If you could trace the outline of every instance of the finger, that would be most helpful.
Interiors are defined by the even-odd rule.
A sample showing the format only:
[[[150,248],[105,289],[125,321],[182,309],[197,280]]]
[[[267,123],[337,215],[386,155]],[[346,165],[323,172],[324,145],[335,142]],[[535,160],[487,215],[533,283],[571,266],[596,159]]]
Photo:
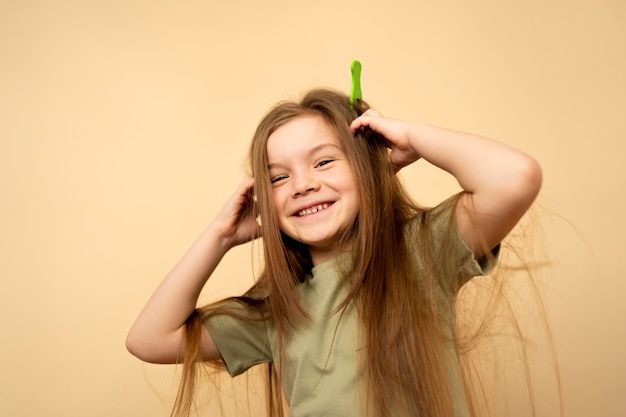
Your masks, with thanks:
[[[392,170],[394,174],[398,173],[404,166],[404,165],[398,163],[390,158],[388,162],[389,164],[389,166]]]
[[[360,116],[351,123],[350,128],[353,134],[357,132],[359,130],[365,127],[370,127],[372,121],[370,116]]]
[[[374,118],[382,117],[382,114],[372,109],[367,109],[362,115],[358,117],[351,123],[350,127],[353,133],[362,128],[367,126],[371,127],[371,123]]]
[[[237,192],[240,194],[245,194],[249,192],[253,187],[255,181],[253,177],[244,177],[241,181],[238,188]]]
[[[242,217],[253,215],[255,212],[255,207],[256,203],[254,195],[254,178],[250,177],[245,177],[241,182],[239,188],[237,192],[239,196],[241,204],[240,215]]]

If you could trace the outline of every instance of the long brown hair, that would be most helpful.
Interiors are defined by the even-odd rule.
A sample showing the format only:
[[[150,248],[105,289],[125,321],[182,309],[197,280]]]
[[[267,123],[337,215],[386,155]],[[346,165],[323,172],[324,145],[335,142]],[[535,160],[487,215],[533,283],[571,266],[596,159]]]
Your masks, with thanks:
[[[271,316],[275,323],[281,344],[287,338],[290,330],[308,317],[298,302],[297,283],[312,266],[307,249],[281,235],[272,204],[272,193],[267,166],[266,146],[268,137],[286,122],[305,115],[319,116],[334,130],[347,159],[351,164],[360,196],[359,213],[352,226],[344,232],[343,241],[353,243],[354,261],[348,294],[340,309],[355,301],[363,324],[362,332],[366,345],[366,381],[372,415],[384,415],[395,409],[406,415],[453,415],[444,366],[439,356],[443,350],[436,310],[428,283],[435,283],[434,279],[425,279],[426,285],[419,289],[412,272],[406,244],[403,240],[403,230],[407,221],[421,210],[411,201],[389,163],[388,151],[382,138],[368,130],[353,135],[349,128],[350,122],[367,109],[367,103],[359,102],[351,111],[347,95],[327,90],[313,90],[298,103],[284,102],[273,108],[260,124],[254,137],[250,157],[262,223],[263,244],[266,269],[260,278],[268,287]],[[427,268],[422,273],[433,278],[434,270]]]
[[[360,197],[359,212],[352,225],[342,234],[341,241],[354,252],[353,263],[348,279],[349,291],[339,310],[353,303],[356,307],[366,348],[363,360],[368,414],[374,416],[394,415],[452,417],[454,412],[444,352],[454,336],[454,323],[442,322],[435,295],[446,249],[445,242],[443,254],[430,254],[429,236],[424,227],[413,244],[417,247],[422,257],[420,279],[416,279],[405,236],[407,222],[424,210],[411,200],[391,166],[384,138],[367,129],[352,135],[349,124],[369,107],[365,102],[358,101],[352,110],[347,95],[332,90],[318,89],[308,93],[299,101],[281,102],[268,112],[259,124],[252,140],[249,157],[251,173],[255,180],[256,207],[261,220],[264,269],[250,293],[232,300],[266,310],[278,331],[279,352],[283,352],[291,330],[308,320],[308,314],[298,302],[297,287],[313,266],[306,247],[282,234],[274,211],[266,148],[268,138],[276,129],[295,118],[314,115],[321,118],[332,128],[353,170]],[[188,320],[185,370],[173,415],[188,415],[194,376],[192,369],[197,358],[199,329],[202,314],[195,314]],[[271,363],[268,367],[270,416],[284,416],[281,395],[280,377]],[[454,308],[456,291],[450,291],[450,308]]]

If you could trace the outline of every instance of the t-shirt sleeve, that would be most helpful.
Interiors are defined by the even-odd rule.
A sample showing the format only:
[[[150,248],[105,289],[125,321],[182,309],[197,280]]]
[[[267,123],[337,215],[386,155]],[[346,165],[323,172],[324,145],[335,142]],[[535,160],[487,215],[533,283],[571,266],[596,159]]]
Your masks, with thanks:
[[[208,315],[204,322],[222,357],[224,363],[230,375],[235,376],[241,374],[254,365],[270,362],[273,360],[267,328],[267,322],[262,319],[261,315],[250,307],[232,301],[225,305],[220,306],[219,311]]]
[[[436,272],[439,277],[441,286],[456,293],[460,287],[473,277],[489,274],[496,265],[499,256],[500,244],[493,248],[491,252],[482,257],[477,259],[473,252],[462,238],[456,220],[456,204],[460,195],[458,194],[446,200],[437,206],[422,213],[412,220],[409,226],[412,241],[411,246],[415,257],[423,259],[431,259]]]

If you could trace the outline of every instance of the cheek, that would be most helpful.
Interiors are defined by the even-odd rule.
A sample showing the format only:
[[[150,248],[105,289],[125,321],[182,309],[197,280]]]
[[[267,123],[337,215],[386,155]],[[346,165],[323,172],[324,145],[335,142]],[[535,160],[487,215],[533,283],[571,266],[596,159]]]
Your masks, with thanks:
[[[353,209],[355,213],[357,216],[360,210],[361,201],[361,197],[360,192],[357,186],[356,185],[353,189],[352,198]]]
[[[350,194],[354,196],[358,199],[360,193],[359,191],[359,187],[354,176],[350,173],[350,174],[346,175],[343,180],[341,185],[344,191],[345,192]]]
[[[283,204],[284,198],[282,194],[280,189],[273,189],[272,196],[273,210],[278,210]]]
[[[280,203],[280,199],[278,193],[273,193],[269,202],[268,210],[267,214],[271,217],[273,221],[278,227],[281,232],[285,231],[284,230],[285,220],[284,214],[285,210],[284,205]]]
[[[287,210],[288,212],[287,196],[285,192],[279,189],[273,191],[272,198],[272,207],[270,208],[273,212],[277,220],[279,225],[282,227],[286,215],[288,215]]]

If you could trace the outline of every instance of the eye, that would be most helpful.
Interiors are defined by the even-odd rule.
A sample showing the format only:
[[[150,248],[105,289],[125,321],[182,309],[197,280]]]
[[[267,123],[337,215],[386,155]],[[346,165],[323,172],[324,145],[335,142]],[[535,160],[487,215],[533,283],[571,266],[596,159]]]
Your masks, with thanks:
[[[322,167],[334,161],[333,159],[323,159],[323,160],[317,163],[318,164],[314,166],[317,168],[318,167]]]
[[[279,175],[270,179],[270,182],[273,184],[282,180],[286,179],[288,177],[285,175]]]

